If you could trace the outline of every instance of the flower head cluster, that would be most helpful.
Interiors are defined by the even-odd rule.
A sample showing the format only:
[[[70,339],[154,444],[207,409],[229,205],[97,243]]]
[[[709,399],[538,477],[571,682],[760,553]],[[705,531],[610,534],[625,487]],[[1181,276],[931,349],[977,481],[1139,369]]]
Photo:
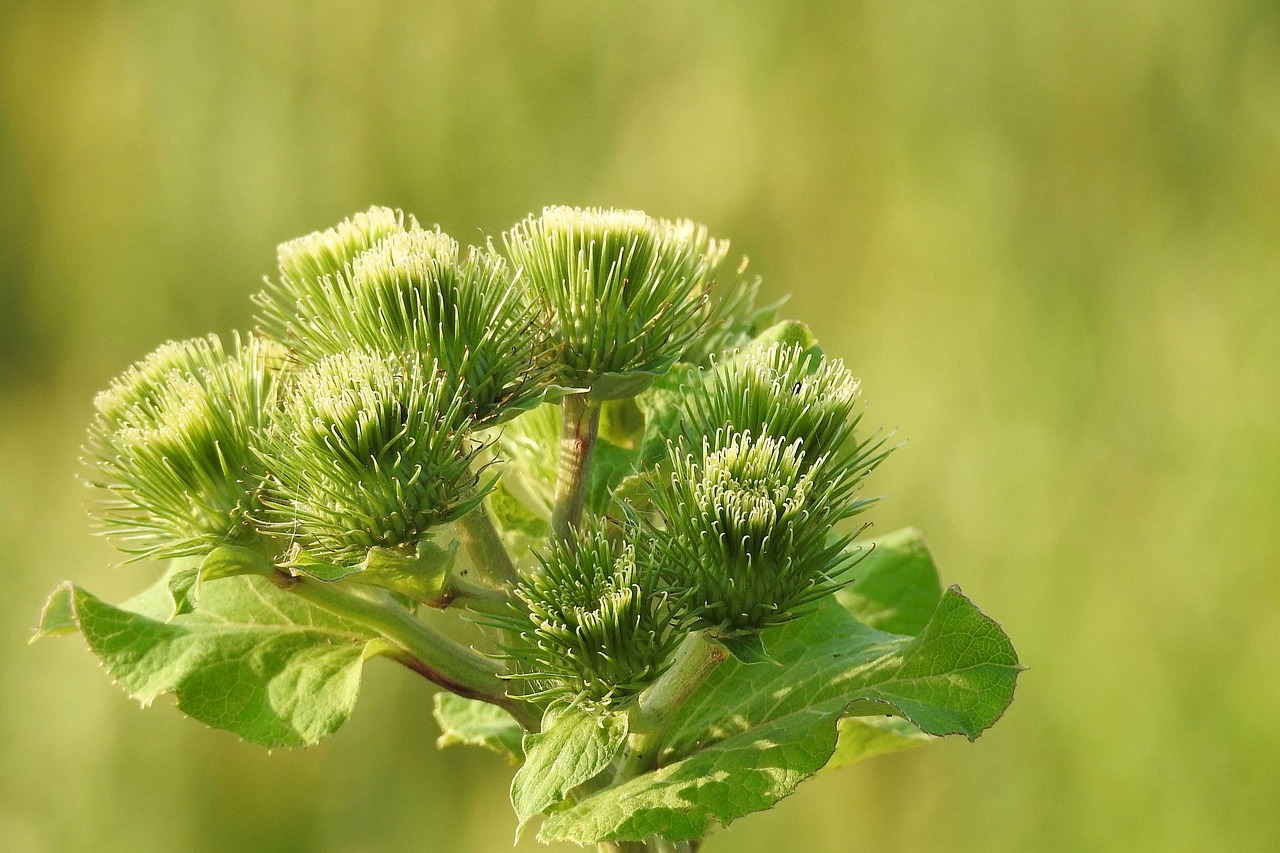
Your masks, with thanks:
[[[551,207],[515,226],[504,236],[508,252],[551,315],[553,338],[563,347],[560,356],[566,384],[590,389],[595,400],[630,396],[641,390],[653,376],[667,371],[708,321],[707,292],[728,245],[710,238],[705,228],[691,222],[656,219],[640,211],[589,208]]]
[[[542,570],[521,581],[514,590],[520,604],[513,604],[510,615],[496,618],[494,624],[511,632],[515,639],[506,652],[519,666],[514,678],[530,683],[532,699],[563,700],[601,712],[625,706],[662,674],[663,666],[681,637],[675,609],[668,594],[658,589],[657,579],[647,567],[637,562],[634,545],[612,539],[606,531],[601,530],[580,534],[576,540],[553,540],[546,555],[539,557]]]
[[[858,480],[826,456],[809,459],[799,440],[790,442],[770,436],[723,431],[705,440],[700,457],[675,455],[670,479],[653,490],[662,525],[650,527],[654,551],[665,582],[685,597],[695,626],[725,638],[755,633],[801,615],[809,605],[848,582],[847,572],[854,558],[845,551],[851,537],[830,536],[836,523],[860,511],[866,503],[852,496]]]
[[[259,453],[271,476],[266,488],[267,530],[286,535],[311,556],[342,563],[357,563],[371,547],[408,547],[422,540],[432,527],[456,519],[480,503],[485,493],[474,468],[481,446],[470,437],[472,422],[465,399],[433,365],[417,354],[389,355],[363,350],[349,350],[326,357],[296,375],[277,418],[260,438]]]
[[[262,427],[275,398],[283,354],[276,345],[258,338],[236,339],[229,354],[215,336],[165,344],[121,375],[94,400],[97,411],[86,450],[92,469],[89,481],[100,493],[93,512],[124,551],[142,556],[167,557],[198,553],[252,534],[250,519],[265,468],[249,447],[254,433]]]

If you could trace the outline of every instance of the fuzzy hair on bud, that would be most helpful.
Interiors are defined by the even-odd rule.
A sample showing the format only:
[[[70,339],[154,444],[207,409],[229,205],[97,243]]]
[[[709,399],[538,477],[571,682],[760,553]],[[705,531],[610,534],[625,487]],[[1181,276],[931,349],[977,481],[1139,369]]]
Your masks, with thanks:
[[[491,617],[494,626],[509,631],[515,639],[505,652],[517,664],[514,679],[527,683],[532,701],[566,701],[601,714],[627,706],[664,671],[664,666],[683,635],[675,616],[676,609],[668,594],[657,589],[656,577],[645,565],[638,563],[635,548],[629,543],[614,541],[605,530],[581,533],[575,541],[554,540],[545,556],[539,556],[542,570],[523,580],[514,589],[520,603],[513,604],[509,616]]]
[[[254,534],[249,517],[255,510],[264,467],[250,449],[251,436],[264,426],[274,403],[285,355],[278,345],[260,338],[236,339],[229,354],[216,336],[165,344],[126,371],[95,399],[96,413],[85,452],[92,469],[88,480],[100,497],[90,509],[121,550],[141,557],[172,557],[206,553],[221,544],[236,542]]]
[[[550,207],[516,225],[504,236],[507,249],[529,285],[550,311],[553,337],[562,347],[561,360],[565,382],[574,387],[590,388],[595,399],[631,396],[653,377],[667,371],[704,327],[708,318],[707,291],[729,244],[709,238],[706,228],[688,221],[659,220],[640,211],[592,208]]]
[[[291,538],[293,544],[315,558],[350,566],[361,561],[370,547],[410,548],[427,536],[432,528],[456,519],[477,506],[487,492],[473,468],[482,446],[470,437],[472,423],[465,400],[434,365],[416,354],[389,355],[352,349],[327,357],[295,375],[276,422],[260,436],[256,448],[270,474],[264,501],[267,506],[265,530]]]

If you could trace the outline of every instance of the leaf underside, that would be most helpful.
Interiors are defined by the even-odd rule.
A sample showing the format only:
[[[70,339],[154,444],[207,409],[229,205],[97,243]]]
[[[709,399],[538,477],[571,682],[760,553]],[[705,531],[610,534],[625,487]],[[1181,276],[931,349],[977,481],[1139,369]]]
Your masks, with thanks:
[[[518,722],[505,710],[495,705],[445,692],[435,694],[434,715],[442,731],[436,745],[441,748],[457,744],[480,746],[497,753],[514,765],[523,759],[522,739],[524,733]]]

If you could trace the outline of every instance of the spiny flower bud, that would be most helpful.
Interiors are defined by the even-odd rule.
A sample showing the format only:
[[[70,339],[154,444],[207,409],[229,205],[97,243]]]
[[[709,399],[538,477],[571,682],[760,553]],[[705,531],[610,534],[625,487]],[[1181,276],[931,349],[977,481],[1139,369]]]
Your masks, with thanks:
[[[361,253],[386,236],[404,230],[404,214],[390,208],[374,206],[367,211],[350,217],[332,228],[317,232],[280,244],[277,253],[279,281],[268,283],[268,289],[254,298],[263,310],[262,325],[276,337],[290,327],[296,307],[309,301],[326,278],[341,272]]]
[[[839,360],[829,360],[797,344],[776,343],[763,347],[751,347],[718,363],[705,373],[704,382],[693,385],[682,405],[685,432],[694,437],[709,436],[721,428],[800,442],[810,463],[825,454],[839,454],[859,421],[859,383]]]
[[[89,482],[105,496],[93,509],[108,534],[113,534],[122,550],[140,556],[170,557],[202,553],[253,533],[248,517],[254,509],[263,468],[249,447],[251,434],[263,426],[275,399],[278,374],[285,356],[276,344],[252,336],[243,345],[238,337],[229,356],[216,336],[166,344],[123,373],[94,401],[98,414],[90,430],[87,453],[93,468]]]
[[[422,540],[434,526],[452,521],[474,508],[486,493],[472,467],[481,447],[468,436],[472,424],[464,400],[432,363],[415,354],[390,355],[354,350],[332,355],[296,375],[276,423],[261,436],[257,448],[271,475],[265,498],[268,509],[266,530],[291,537],[296,545],[313,557],[347,565],[361,561],[370,547],[407,548]]]
[[[809,460],[800,442],[743,433],[720,432],[704,442],[700,461],[692,455],[673,454],[671,479],[652,492],[663,526],[650,526],[654,552],[666,583],[686,596],[694,627],[708,629],[722,639],[756,633],[801,615],[809,605],[848,582],[847,572],[854,559],[843,550],[852,537],[830,537],[837,521],[861,511],[868,502],[852,498],[857,481],[838,466],[828,466],[829,456]]]
[[[705,228],[688,221],[659,220],[639,211],[591,208],[547,207],[540,217],[531,217],[513,227],[504,237],[508,252],[551,313],[554,339],[562,345],[561,361],[567,385],[590,389],[595,400],[633,396],[656,376],[668,370],[703,327],[707,318],[706,293],[728,244],[710,239]]]
[[[417,352],[434,361],[453,383],[465,390],[477,421],[493,422],[536,404],[549,380],[550,356],[538,316],[523,290],[515,286],[505,259],[490,250],[472,248],[462,254],[456,241],[440,231],[411,227],[390,234],[352,258],[345,268],[318,281],[296,300],[293,314],[278,331],[307,362],[355,347],[386,353]]]
[[[659,676],[681,636],[668,595],[657,590],[655,576],[637,561],[633,545],[612,540],[604,530],[581,534],[575,541],[552,541],[546,556],[539,556],[541,571],[521,581],[514,590],[523,606],[513,605],[510,616],[493,618],[493,625],[514,633],[516,641],[506,650],[520,673],[511,677],[529,682],[533,700],[564,700],[600,713],[626,706]]]

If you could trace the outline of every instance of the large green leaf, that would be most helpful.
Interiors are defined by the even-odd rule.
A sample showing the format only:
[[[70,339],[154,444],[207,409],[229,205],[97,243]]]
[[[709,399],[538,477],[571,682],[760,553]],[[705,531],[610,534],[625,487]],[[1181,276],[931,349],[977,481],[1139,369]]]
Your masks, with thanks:
[[[312,606],[257,576],[232,577],[203,583],[197,610],[174,615],[169,574],[153,587],[121,607],[110,605],[67,581],[56,589],[46,605],[39,636],[63,633],[78,627],[91,649],[128,693],[146,705],[165,692],[173,694],[183,712],[214,727],[229,730],[249,741],[266,747],[311,745],[333,732],[348,718],[356,702],[363,660],[383,647],[367,629]]]
[[[563,801],[573,789],[596,776],[609,765],[627,738],[628,724],[626,715],[596,716],[580,707],[551,708],[543,720],[543,731],[524,736],[525,763],[514,777],[511,788],[511,799],[518,816],[520,829],[533,816]]]
[[[659,769],[603,791],[547,818],[540,836],[545,840],[637,840],[656,834],[674,840],[701,838],[713,821],[726,824],[746,814],[768,808],[825,765],[836,751],[839,719],[849,715],[897,715],[929,735],[961,734],[974,739],[1001,716],[1011,698],[1020,667],[1013,646],[998,626],[953,586],[942,598],[926,627],[916,639],[890,634],[863,625],[833,601],[815,613],[776,630],[767,642],[771,653],[783,666],[746,666],[732,662],[722,665],[689,702],[662,750]]]
[[[440,692],[435,695],[434,714],[442,732],[437,741],[439,749],[456,744],[480,746],[500,754],[512,764],[518,764],[523,758],[522,740],[523,732],[518,722],[505,710],[495,705],[446,692]]]
[[[888,632],[914,636],[924,629],[942,595],[937,569],[921,533],[913,528],[906,528],[861,544],[869,554],[857,564],[855,582],[837,593],[838,600],[862,623]],[[840,721],[836,751],[823,769],[830,770],[878,755],[923,745],[935,739],[901,718],[847,717]]]
[[[869,548],[869,554],[855,565],[856,581],[836,594],[841,603],[863,623],[888,632],[913,636],[923,630],[941,598],[942,592],[937,570],[921,532],[914,528],[906,528],[869,541],[860,547]]]

